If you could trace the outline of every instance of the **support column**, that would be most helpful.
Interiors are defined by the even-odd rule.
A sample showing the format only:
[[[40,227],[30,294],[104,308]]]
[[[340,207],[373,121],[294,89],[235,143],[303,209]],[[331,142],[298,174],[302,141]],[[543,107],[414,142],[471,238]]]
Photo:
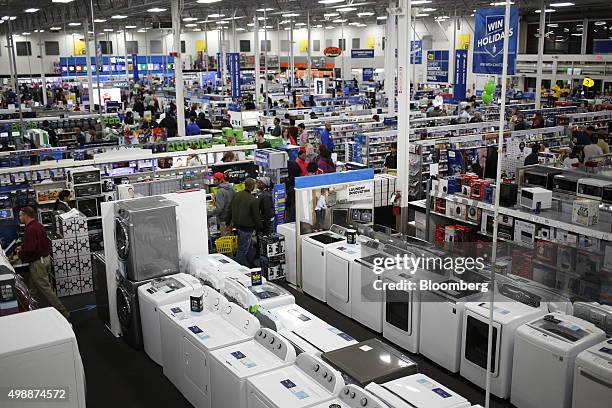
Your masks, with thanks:
[[[289,48],[290,58],[289,62],[290,74],[290,78],[289,80],[293,90],[294,84],[295,67],[294,69],[294,27],[293,20],[290,24],[290,33]]]
[[[396,57],[395,53],[396,47],[396,34],[395,15],[391,12],[396,6],[395,0],[391,0],[389,3],[388,17],[385,29],[385,37],[386,41],[385,46],[385,61],[384,65],[385,69],[385,94],[387,98],[388,108],[388,114],[391,116],[395,114],[395,75]]]
[[[397,174],[398,174],[399,187],[401,194],[401,207],[400,230],[405,233],[407,229],[408,221],[408,213],[409,191],[410,184],[409,179],[409,152],[410,144],[409,140],[410,118],[410,82],[411,64],[410,57],[411,51],[409,46],[398,47],[398,69],[397,76],[398,86],[398,162],[402,168],[398,168]],[[412,17],[411,0],[400,0],[400,12],[398,16],[398,37],[406,40],[406,44],[411,44],[412,31],[410,26]],[[387,19],[396,19],[393,15]]]
[[[232,22],[232,39],[230,43],[231,44],[231,48],[230,52],[234,53],[238,52],[238,50],[236,42],[236,22],[235,24],[236,11],[234,11]]]
[[[14,70],[12,50],[12,38],[10,32],[7,32],[6,36],[7,44],[7,51],[9,59],[10,76],[10,81],[12,89],[17,93],[17,76]]]
[[[259,31],[259,27],[258,18],[256,14],[254,17],[254,54],[255,58],[254,63],[255,95],[255,100],[256,106],[259,106],[260,99],[261,95],[260,90],[261,83],[260,76],[261,71],[260,66],[260,54]]]
[[[308,9],[307,18],[307,39],[308,43],[307,50],[308,77],[308,83],[309,89],[311,85],[313,80],[312,75],[312,53],[311,49],[312,45],[311,28],[310,16],[310,12]]]
[[[222,25],[222,27],[220,27],[221,33],[221,52],[222,74],[222,84],[223,94],[225,95],[226,91],[227,65],[226,52],[227,52],[224,45],[225,37],[225,30]]]
[[[542,84],[542,73],[543,53],[544,49],[546,28],[545,25],[545,15],[546,3],[542,0],[541,1],[541,8],[539,24],[538,52],[538,57],[535,92],[535,108],[538,109],[541,107],[541,92],[540,92]]]
[[[266,18],[266,9],[264,6],[264,42],[265,46],[264,53],[264,81],[265,97],[266,115],[267,115],[270,107],[268,103],[268,57],[269,48],[268,43],[267,28],[268,26]],[[280,65],[280,58],[279,63]],[[280,51],[279,54],[280,56]]]
[[[25,135],[25,128],[23,118],[22,106],[18,89],[18,72],[16,64],[16,56],[14,42],[10,20],[7,21],[8,29],[8,37],[9,53],[12,58],[12,72],[14,76],[14,89],[13,89],[17,96],[16,106],[18,110],[19,116],[19,128],[21,138]]]
[[[47,106],[46,80],[44,62],[43,41],[40,31],[38,35],[38,40],[40,59],[41,86],[42,88],[42,100],[43,106]]]
[[[93,101],[94,99],[92,66],[91,61],[91,56],[89,40],[89,24],[88,19],[85,19],[83,25],[84,29],[86,57],[87,75],[88,86],[89,108],[89,112],[94,112],[94,105]]]
[[[505,7],[504,30],[503,51],[501,85],[501,97],[499,121],[498,146],[498,154],[496,178],[496,191],[500,191],[501,182],[504,135],[505,116],[504,115],[506,104],[507,76],[509,39],[510,35],[510,16],[511,2],[507,1]],[[494,205],[493,244],[492,245],[491,264],[495,265],[497,253],[500,194],[495,194]],[[492,355],[493,343],[493,334],[494,290],[489,290],[489,316],[487,356]],[[485,387],[485,408],[490,408],[491,368],[491,359],[487,358],[486,384]],[[489,288],[494,288],[495,284],[495,273],[494,268],[492,268]]]
[[[209,56],[208,52],[209,48],[208,37],[207,32],[208,32],[207,28],[207,24],[205,24],[204,27],[205,52],[205,56],[204,65],[206,73],[206,78],[208,78],[209,62]],[[206,88],[206,84],[203,83],[202,86],[205,90]]]
[[[185,136],[185,120],[184,97],[184,90],[182,66],[181,45],[180,41],[181,23],[181,19],[179,5],[179,0],[172,0],[172,18],[173,40],[173,47],[175,54],[174,60],[175,76],[175,89],[177,113],[177,129],[178,136]]]
[[[584,18],[582,24],[581,50],[581,54],[586,54],[587,46],[587,40],[588,26],[589,20],[586,18]]]

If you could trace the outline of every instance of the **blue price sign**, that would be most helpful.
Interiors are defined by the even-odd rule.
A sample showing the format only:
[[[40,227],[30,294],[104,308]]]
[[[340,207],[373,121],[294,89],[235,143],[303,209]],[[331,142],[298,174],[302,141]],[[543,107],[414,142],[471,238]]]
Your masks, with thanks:
[[[503,62],[504,42],[505,27],[504,23],[505,17],[505,8],[495,8],[491,9],[478,10],[475,15],[475,34],[473,58],[473,72],[483,74],[494,74],[501,75]],[[518,10],[513,6],[510,11],[508,54],[508,60],[507,73],[512,76],[515,72],[517,49],[518,21]]]
[[[449,62],[449,50],[443,50],[439,51],[427,51],[427,82],[441,82],[445,83],[448,82],[449,74],[448,76]]]
[[[372,68],[363,68],[362,71],[362,79],[364,82],[367,81],[372,81],[374,77],[374,69]]]

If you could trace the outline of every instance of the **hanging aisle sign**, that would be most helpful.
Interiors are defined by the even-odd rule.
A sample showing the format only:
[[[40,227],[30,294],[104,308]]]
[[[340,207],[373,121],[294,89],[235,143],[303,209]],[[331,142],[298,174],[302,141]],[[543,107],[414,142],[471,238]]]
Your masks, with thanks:
[[[351,58],[374,58],[374,50],[372,49],[352,49],[351,52]]]
[[[362,71],[362,80],[365,82],[369,81],[373,81],[374,77],[374,69],[372,68],[363,68]]]
[[[218,78],[222,78],[222,60],[221,53],[217,53],[216,56],[217,74],[217,76]]]
[[[421,40],[417,40],[415,41],[411,41],[411,64],[422,64],[423,46],[423,41]]]
[[[240,59],[240,53],[228,53],[228,66],[230,75],[231,85],[231,94],[232,98],[240,98],[241,94]]]
[[[467,65],[468,51],[465,49],[457,49],[455,53],[455,68],[454,89],[453,94],[455,102],[457,103],[465,100],[466,96],[467,74]]]
[[[449,54],[449,50],[443,50],[439,51],[427,51],[427,82],[440,82],[444,83],[448,82]]]
[[[505,8],[490,9],[478,10],[475,15],[475,33],[473,59],[473,72],[483,74],[494,74],[501,75],[502,71],[504,46],[504,30]],[[518,11],[515,7],[511,7],[510,12],[508,62],[507,73],[512,76],[515,72],[517,49],[518,23]]]

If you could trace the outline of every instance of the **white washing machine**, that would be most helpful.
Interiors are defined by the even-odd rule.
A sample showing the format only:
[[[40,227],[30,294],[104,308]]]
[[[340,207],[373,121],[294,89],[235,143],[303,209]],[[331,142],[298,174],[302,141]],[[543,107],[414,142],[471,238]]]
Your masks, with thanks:
[[[458,394],[423,374],[416,374],[380,384],[374,383],[367,385],[365,389],[380,399],[390,408],[470,408],[471,406],[467,399]]]
[[[221,319],[199,319],[194,317],[190,323],[182,325],[182,338],[180,343],[182,360],[183,365],[182,370],[181,386],[183,394],[188,401],[197,408],[207,408],[212,407],[211,402],[210,351],[251,340],[260,327],[259,323],[255,317],[234,303],[229,302],[221,312]]]
[[[291,284],[297,285],[297,266],[296,243],[296,235],[295,222],[280,224],[277,227],[277,233],[284,236],[285,240],[285,261],[286,281]]]
[[[326,303],[326,265],[327,259],[326,255],[327,251],[330,247],[346,244],[346,239],[344,235],[345,228],[332,225],[330,231],[314,233],[302,236],[302,248],[301,258],[302,276],[302,288],[304,292],[321,301]]]
[[[351,287],[355,270],[353,266],[355,260],[362,257],[361,245],[358,241],[355,245],[346,243],[338,246],[332,246],[327,250],[326,259],[326,297],[328,305],[348,317],[352,317],[351,306],[352,299],[351,292]]]
[[[510,394],[515,332],[519,326],[545,314],[545,310],[534,308],[508,298],[498,295],[493,306],[493,335],[491,363],[491,393],[501,398],[508,398]],[[464,314],[461,355],[460,375],[484,389],[486,380],[489,321],[489,302],[480,302],[476,303],[467,303]]]
[[[253,339],[246,342],[216,350],[211,352],[211,369],[212,407],[235,408],[247,408],[247,401],[246,382],[247,378],[293,364],[296,357],[295,349],[288,340],[271,330],[264,328],[259,330]]]
[[[371,393],[362,388],[352,384],[350,384],[345,386],[333,400],[324,402],[313,406],[313,408],[388,408],[388,406],[382,402],[382,400],[378,398]]]
[[[0,407],[9,408],[56,406],[75,408],[85,407],[85,375],[76,337],[69,323],[56,309],[49,307],[1,317],[0,322],[0,380],[4,393]],[[63,397],[64,401],[57,400],[47,404],[42,399],[26,401],[18,398],[12,399],[7,395],[10,390],[26,390],[39,387],[58,390],[58,397]]]
[[[289,329],[304,328],[315,324],[323,325],[327,324],[323,320],[317,317],[297,304],[291,304],[270,309],[264,307],[259,309],[258,316],[263,327],[267,327],[275,331],[279,331],[285,329]]]
[[[317,357],[305,353],[297,356],[295,364],[266,373],[252,377],[247,380],[247,408],[310,408],[332,400],[345,385],[341,373],[337,371]]]
[[[593,408],[609,408],[612,400],[612,339],[608,339],[578,354],[575,364],[574,376],[573,393],[572,399],[573,403],[573,408],[580,408],[584,407]]]
[[[213,289],[207,286],[203,286],[204,308],[202,312],[191,312],[190,301],[186,300],[173,304],[162,306],[159,309],[163,374],[183,393],[182,383],[184,362],[183,361],[181,344],[183,340],[183,329],[192,323],[195,317],[200,321],[207,319],[221,319],[220,314],[222,310],[226,307],[228,303],[227,299]]]
[[[161,345],[160,322],[158,311],[160,306],[178,302],[182,300],[188,300],[191,295],[199,293],[202,289],[202,285],[198,278],[184,273],[158,278],[138,287],[138,299],[140,311],[144,349],[148,356],[155,362],[160,365],[162,364]]]
[[[414,353],[419,353],[420,321],[421,299],[421,290],[391,290],[387,288],[383,292],[383,299],[384,303],[383,312],[383,336],[396,345]],[[383,273],[383,283],[387,284],[392,283],[398,284],[402,282],[413,282],[418,286],[420,280],[428,280],[439,281],[441,276],[421,270],[413,274],[408,271],[395,271]]]
[[[519,327],[515,335],[511,395],[511,402],[518,408],[537,408],[547,406],[562,408],[571,408],[572,398],[573,376],[576,356],[581,352],[605,339],[605,332],[593,324],[573,316],[556,313],[551,313]]]
[[[447,290],[429,291],[421,293],[419,352],[441,366],[454,373],[460,370],[463,317],[466,302],[483,299],[489,294],[474,290],[455,291]],[[456,279],[449,279],[442,282],[460,282]]]
[[[244,281],[235,279],[230,277],[226,279],[220,292],[229,300],[234,302],[246,309],[256,305],[267,308],[272,308],[281,306],[295,304],[295,297],[289,292],[283,288],[273,283],[264,281],[261,285],[252,285],[246,286]]]

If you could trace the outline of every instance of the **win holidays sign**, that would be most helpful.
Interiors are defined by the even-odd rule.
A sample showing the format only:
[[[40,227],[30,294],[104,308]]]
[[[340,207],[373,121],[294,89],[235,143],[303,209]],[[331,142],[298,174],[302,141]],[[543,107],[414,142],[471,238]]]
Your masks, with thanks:
[[[495,8],[491,9],[477,10],[475,17],[475,34],[474,47],[473,70],[474,73],[502,75],[504,37],[505,31],[504,23],[505,17],[505,8]],[[515,72],[517,49],[518,17],[518,10],[513,6],[510,11],[508,62],[507,73],[512,76]]]

